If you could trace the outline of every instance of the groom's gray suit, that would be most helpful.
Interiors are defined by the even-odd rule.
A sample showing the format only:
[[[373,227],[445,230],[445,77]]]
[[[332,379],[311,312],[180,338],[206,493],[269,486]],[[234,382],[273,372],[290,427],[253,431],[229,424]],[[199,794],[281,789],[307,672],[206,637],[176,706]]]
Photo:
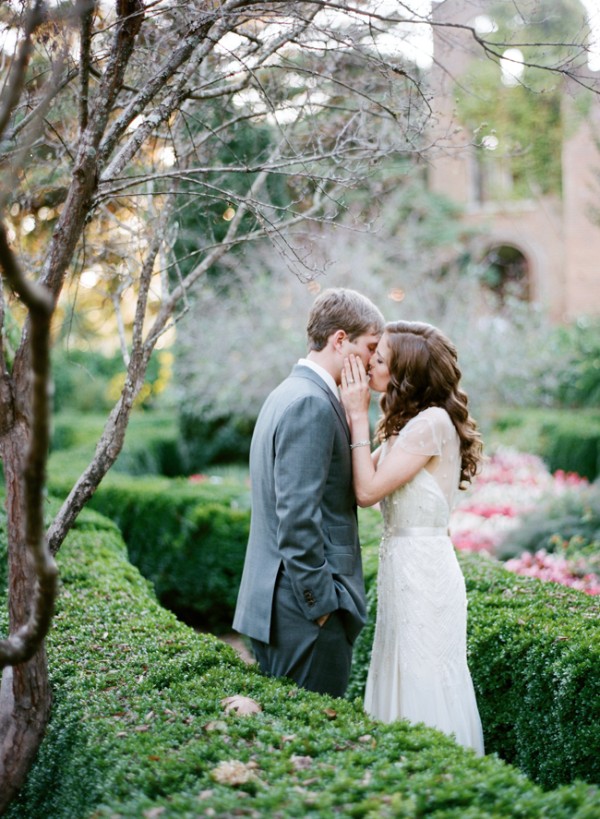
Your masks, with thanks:
[[[233,627],[251,638],[260,667],[270,675],[290,677],[307,689],[340,696],[345,692],[350,671],[352,644],[364,624],[366,615],[364,586],[351,467],[350,436],[343,408],[323,379],[309,367],[296,364],[290,376],[269,395],[261,411],[253,435],[250,456],[252,510],[250,534]],[[315,622],[322,615],[332,613],[322,628]]]

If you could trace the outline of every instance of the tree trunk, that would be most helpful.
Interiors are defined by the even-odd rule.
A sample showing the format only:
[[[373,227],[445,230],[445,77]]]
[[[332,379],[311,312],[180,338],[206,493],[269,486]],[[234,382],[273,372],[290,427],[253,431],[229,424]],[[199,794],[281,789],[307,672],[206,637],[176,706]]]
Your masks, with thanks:
[[[23,784],[39,747],[49,718],[51,698],[45,649],[43,643],[32,659],[19,665],[5,668],[0,689],[0,814],[4,812]],[[1,442],[6,488],[6,501],[8,524],[9,600],[10,632],[14,632],[28,621],[35,582],[34,571],[25,546],[25,502],[23,484],[23,465],[29,438],[27,421],[20,417]]]

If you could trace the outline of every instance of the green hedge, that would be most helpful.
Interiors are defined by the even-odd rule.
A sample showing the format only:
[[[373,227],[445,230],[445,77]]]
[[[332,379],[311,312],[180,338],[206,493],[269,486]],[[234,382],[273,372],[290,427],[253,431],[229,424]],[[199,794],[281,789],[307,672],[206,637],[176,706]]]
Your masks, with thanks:
[[[234,815],[294,817],[437,817],[447,819],[515,818],[592,819],[600,812],[600,792],[581,782],[546,793],[515,769],[491,755],[480,759],[434,730],[401,722],[386,726],[366,718],[359,703],[315,695],[281,681],[268,680],[237,658],[231,648],[212,637],[198,635],[157,604],[149,585],[130,564],[115,526],[86,511],[59,553],[62,589],[48,646],[54,701],[50,725],[39,755],[19,799],[7,810],[8,819],[77,819],[111,817]],[[225,714],[220,700],[238,694],[255,699],[263,707],[260,714],[243,717]],[[235,771],[234,763],[248,779],[238,786],[218,775],[228,768]]]
[[[214,418],[199,417],[186,412],[180,412],[179,424],[181,439],[186,452],[191,471],[203,470],[215,464],[232,463],[247,464],[249,455],[251,438],[256,418],[235,414]]]
[[[486,747],[518,766],[542,785],[551,787],[580,778],[600,783],[600,712],[600,643],[597,624],[600,617],[600,601],[564,587],[516,576],[493,562],[477,556],[459,554],[470,597],[469,636],[470,663],[485,725]],[[235,483],[193,485],[164,479],[127,480],[121,476],[111,476],[92,499],[92,504],[118,524],[127,543],[132,562],[151,580],[161,601],[189,621],[218,633],[230,629],[248,533],[249,521],[247,486]],[[359,637],[349,697],[362,697],[371,644],[375,610],[374,591],[381,520],[378,511],[360,510],[360,519],[366,582],[370,588],[371,624]],[[588,692],[582,700],[577,692]]]
[[[501,410],[492,417],[492,427],[486,438],[488,446],[500,444],[510,446],[521,451],[539,455],[547,464],[551,472],[561,469],[568,472],[576,472],[592,481],[600,476],[600,414],[599,410],[585,409],[555,410],[533,409],[522,410],[518,409]]]
[[[177,424],[172,415],[155,411],[151,412],[135,411],[131,417],[122,451],[113,467],[113,471],[136,475],[161,475],[174,477],[186,474],[188,470],[186,455],[179,438]],[[91,459],[107,418],[106,415],[71,413],[66,411],[53,416],[51,453],[49,463],[49,474],[63,480],[75,481]]]
[[[130,559],[153,584],[159,600],[182,617],[217,632],[230,627],[248,536],[250,519],[248,487],[242,483],[217,479],[208,479],[202,483],[160,478],[139,478],[135,480],[118,474],[109,474],[89,503],[90,507],[103,513],[118,525],[128,546]],[[70,483],[53,479],[49,487],[53,493],[64,495],[70,488]]]

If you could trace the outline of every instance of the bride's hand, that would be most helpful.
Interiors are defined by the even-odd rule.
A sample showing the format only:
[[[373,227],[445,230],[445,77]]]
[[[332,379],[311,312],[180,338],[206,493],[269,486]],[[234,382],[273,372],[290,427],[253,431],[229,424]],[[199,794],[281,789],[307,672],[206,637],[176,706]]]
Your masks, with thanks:
[[[369,379],[362,360],[354,355],[344,359],[344,366],[341,373],[341,379],[340,392],[343,405],[348,415],[366,413],[368,412],[370,397]]]

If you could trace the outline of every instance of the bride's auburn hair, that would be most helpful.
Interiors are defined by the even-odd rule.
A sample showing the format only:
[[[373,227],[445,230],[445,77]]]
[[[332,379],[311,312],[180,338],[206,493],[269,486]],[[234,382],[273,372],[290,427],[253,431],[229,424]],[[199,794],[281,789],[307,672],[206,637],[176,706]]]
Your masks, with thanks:
[[[467,395],[459,386],[461,372],[458,366],[456,349],[450,340],[440,331],[430,324],[419,322],[398,321],[386,324],[385,328],[390,354],[388,365],[390,380],[386,391],[382,396],[380,403],[383,415],[376,430],[380,441],[398,433],[417,414],[428,407],[437,406],[447,411],[457,431],[460,440],[461,462],[460,488],[465,488],[478,471],[482,456],[482,442],[476,423],[469,413]]]

